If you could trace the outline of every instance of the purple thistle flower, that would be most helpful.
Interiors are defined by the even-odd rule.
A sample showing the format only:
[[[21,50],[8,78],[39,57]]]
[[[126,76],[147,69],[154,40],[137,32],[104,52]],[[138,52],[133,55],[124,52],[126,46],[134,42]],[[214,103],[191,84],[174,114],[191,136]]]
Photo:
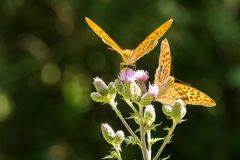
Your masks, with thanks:
[[[148,92],[152,97],[156,98],[159,92],[159,89],[157,84],[152,84],[154,85],[149,84],[149,87]]]
[[[134,75],[135,79],[138,81],[144,81],[148,80],[149,76],[147,71],[141,70],[137,70]]]
[[[135,73],[132,69],[127,68],[123,68],[125,69],[122,69],[119,75],[119,79],[122,81],[126,81],[132,83],[136,80],[135,75],[134,77]]]

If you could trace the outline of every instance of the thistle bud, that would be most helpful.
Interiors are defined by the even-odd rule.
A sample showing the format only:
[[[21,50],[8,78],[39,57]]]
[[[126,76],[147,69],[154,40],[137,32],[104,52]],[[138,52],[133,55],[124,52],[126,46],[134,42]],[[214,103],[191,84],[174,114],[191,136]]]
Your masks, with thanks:
[[[157,84],[152,84],[154,85],[149,84],[149,86],[148,93],[154,98],[156,98],[157,97],[159,92],[159,88]]]
[[[179,122],[181,122],[181,121],[186,114],[186,105],[181,99],[177,99],[179,100],[176,100],[174,105],[173,107],[172,118]]]
[[[181,99],[177,99],[179,100],[176,100],[173,106],[172,106],[165,104],[162,106],[163,113],[169,117],[173,120],[179,123],[180,123],[184,116],[185,116],[186,112],[186,106],[185,108],[186,104]]]
[[[123,87],[123,82],[121,80],[117,79],[114,81],[114,84],[115,88],[120,95],[122,95],[123,89],[124,85]]]
[[[153,96],[149,93],[148,92],[144,94],[141,98],[140,103],[142,106],[146,106],[150,104],[151,104],[151,103],[153,100]]]
[[[91,95],[90,95],[93,100],[97,102],[105,102],[106,98],[105,100],[105,96],[104,98],[100,93],[96,92],[92,92]]]
[[[135,102],[139,102],[140,98],[142,93],[140,87],[134,82],[135,83],[130,83],[130,85],[131,99]]]
[[[103,96],[107,95],[108,93],[108,88],[104,81],[98,77],[96,77],[95,79],[94,77],[94,82],[93,83],[95,87],[97,92],[99,93]]]
[[[173,110],[172,106],[171,106],[167,104],[163,104],[162,107],[163,112],[166,116],[171,117],[172,115],[172,110]]]
[[[107,123],[103,123],[101,126],[102,133],[104,138],[109,144],[113,144],[113,143],[115,139],[115,133],[111,127]]]
[[[144,114],[144,120],[147,125],[150,126],[154,123],[156,116],[155,110],[153,106],[151,105],[147,105],[149,106],[146,106]]]
[[[116,93],[115,84],[112,82],[111,81],[108,85],[108,93],[111,95],[115,95]]]
[[[122,130],[118,130],[120,131],[117,131],[115,135],[114,144],[120,146],[123,141],[125,137],[124,132]]]
[[[145,83],[145,81],[136,81],[137,84],[141,90],[142,93],[146,93],[147,91],[147,87]]]
[[[126,99],[131,99],[132,97],[133,92],[134,94],[134,90],[132,86],[131,87],[131,83],[127,82],[123,82],[123,86],[122,93],[121,93],[123,97],[128,98]]]

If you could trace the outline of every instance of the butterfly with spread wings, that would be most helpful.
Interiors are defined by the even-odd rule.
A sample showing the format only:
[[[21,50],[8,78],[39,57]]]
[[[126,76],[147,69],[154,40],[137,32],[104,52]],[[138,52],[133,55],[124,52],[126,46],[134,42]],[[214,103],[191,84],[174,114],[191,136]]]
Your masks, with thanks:
[[[159,27],[146,38],[137,48],[132,50],[128,49],[123,49],[118,46],[117,43],[112,40],[108,34],[103,31],[99,26],[90,19],[86,17],[85,19],[87,23],[91,28],[102,40],[105,43],[109,46],[112,48],[110,49],[117,51],[121,56],[123,61],[121,64],[121,65],[124,69],[124,66],[131,66],[135,67],[135,62],[146,54],[147,54],[157,45],[158,41],[168,29],[171,25],[173,21],[172,19],[169,20]]]
[[[172,106],[173,106],[176,100],[179,99],[183,100],[186,104],[196,105],[200,105],[208,107],[212,107],[216,105],[215,101],[209,97],[209,96],[202,92],[190,86],[184,84],[178,83],[175,82],[175,78],[171,76],[170,77],[171,67],[171,56],[169,44],[167,39],[164,39],[161,44],[161,48],[159,60],[159,66],[156,71],[155,75],[155,79],[154,83],[158,85],[159,87],[159,93],[156,99],[156,101],[158,101],[162,103],[163,104],[168,104]]]

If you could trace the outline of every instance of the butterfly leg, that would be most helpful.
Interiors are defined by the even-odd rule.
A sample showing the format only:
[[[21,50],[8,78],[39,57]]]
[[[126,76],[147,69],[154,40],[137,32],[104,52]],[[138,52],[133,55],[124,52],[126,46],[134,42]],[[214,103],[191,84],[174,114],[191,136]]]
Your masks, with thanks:
[[[123,62],[121,62],[120,65],[120,70],[124,69],[125,68],[129,68],[135,70],[136,70],[136,65],[134,64],[130,64]]]

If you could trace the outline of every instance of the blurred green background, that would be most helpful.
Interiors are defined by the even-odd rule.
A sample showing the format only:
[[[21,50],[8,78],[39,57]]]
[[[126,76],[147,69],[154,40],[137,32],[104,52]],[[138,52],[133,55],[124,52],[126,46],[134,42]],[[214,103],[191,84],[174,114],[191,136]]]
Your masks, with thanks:
[[[109,50],[85,23],[84,16],[89,17],[102,27],[122,48],[134,48],[149,34],[168,19],[173,18],[175,22],[164,36],[168,38],[171,47],[173,59],[174,76],[183,81],[189,83],[210,95],[217,103],[217,107],[209,109],[202,107],[188,106],[187,121],[177,127],[172,143],[165,148],[164,155],[172,154],[170,159],[201,160],[205,159],[218,160],[233,160],[240,159],[240,27],[240,0],[198,0],[194,1],[186,0],[123,0],[119,1],[107,0],[0,0],[0,160],[93,160],[102,158],[107,154],[110,147],[102,138],[100,126],[104,122],[109,122],[115,130],[124,128],[109,106],[95,103],[88,97],[93,90],[92,79],[96,76],[102,77],[104,81],[109,82],[115,79],[119,71],[120,56],[116,52]],[[145,56],[137,62],[138,68],[148,70],[152,83],[159,56],[159,44],[151,53]],[[134,146],[123,147],[123,159],[141,159],[140,149]],[[158,122],[165,121],[161,127],[171,124],[161,112],[160,103],[154,103],[158,114]],[[153,134],[157,136],[162,136],[166,133],[160,129]],[[121,105],[120,109],[127,115],[129,111],[125,105]],[[160,145],[159,142],[154,148],[154,153]]]

